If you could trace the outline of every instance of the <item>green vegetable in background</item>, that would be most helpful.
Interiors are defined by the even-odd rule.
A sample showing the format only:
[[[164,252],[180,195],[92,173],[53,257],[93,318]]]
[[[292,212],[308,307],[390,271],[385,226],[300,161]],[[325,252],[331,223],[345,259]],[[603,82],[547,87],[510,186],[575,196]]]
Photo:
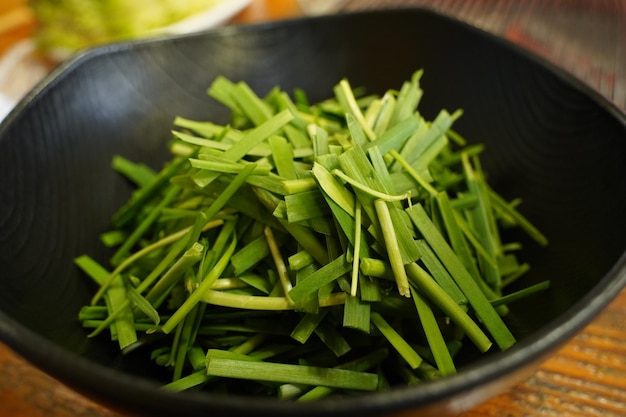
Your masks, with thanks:
[[[31,0],[30,4],[38,22],[36,36],[37,44],[45,53],[64,55],[82,48],[110,42],[131,39],[146,36],[156,30],[208,9],[225,0],[190,0],[184,1],[168,0]]]
[[[91,302],[78,316],[93,338],[106,332],[130,356],[140,346],[149,346],[154,362],[172,370],[172,381],[163,388],[172,390],[203,389],[305,401],[359,391],[384,390],[394,385],[415,383],[454,374],[462,364],[454,360],[460,349],[482,352],[512,347],[516,339],[505,323],[508,304],[549,288],[547,280],[512,293],[506,287],[528,271],[528,264],[518,261],[520,242],[505,242],[504,227],[517,226],[542,246],[547,240],[517,209],[486,184],[479,157],[483,147],[469,145],[451,126],[461,113],[442,110],[433,121],[426,121],[417,109],[422,94],[419,70],[396,91],[391,89],[383,95],[358,96],[346,79],[337,84],[332,98],[311,106],[302,90],[294,93],[295,100],[277,87],[261,98],[247,84],[218,77],[209,88],[209,94],[232,110],[231,125],[177,118],[170,146],[173,158],[160,172],[116,156],[112,166],[138,186],[127,203],[113,216],[113,230],[103,234],[103,243],[115,250],[109,271],[85,254],[75,261],[99,286]]]

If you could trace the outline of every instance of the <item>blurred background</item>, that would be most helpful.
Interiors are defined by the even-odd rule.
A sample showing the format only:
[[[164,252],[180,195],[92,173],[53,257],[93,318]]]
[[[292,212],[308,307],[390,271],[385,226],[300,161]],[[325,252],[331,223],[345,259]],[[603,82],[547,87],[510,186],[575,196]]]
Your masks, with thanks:
[[[1,0],[0,5],[0,119],[56,64],[84,48],[129,39],[192,32],[229,24],[241,24],[266,20],[394,7],[425,7],[459,18],[485,30],[502,36],[544,57],[581,79],[622,109],[626,111],[626,0],[331,0],[152,0]]]

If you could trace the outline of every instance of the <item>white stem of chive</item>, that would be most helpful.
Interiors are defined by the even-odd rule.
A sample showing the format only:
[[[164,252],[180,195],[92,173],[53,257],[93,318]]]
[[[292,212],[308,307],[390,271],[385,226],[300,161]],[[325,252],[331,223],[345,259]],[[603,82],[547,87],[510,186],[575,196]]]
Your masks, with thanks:
[[[376,212],[379,216],[379,220],[383,234],[383,238],[391,266],[397,285],[399,293],[405,297],[410,298],[411,294],[407,275],[403,264],[400,250],[387,204],[385,200],[375,200],[375,206]]]
[[[409,192],[399,195],[391,195],[380,192],[373,189],[357,181],[350,177],[340,170],[336,169],[332,170],[332,174],[340,178],[354,187],[359,189],[380,200],[387,201],[396,201],[407,200],[411,197]]]
[[[279,296],[252,296],[212,290],[212,288],[203,293],[201,299],[204,303],[221,306],[240,309],[278,311],[285,310],[294,310],[294,305],[288,303],[285,297]],[[319,300],[319,307],[326,307],[345,304],[347,294],[342,292],[340,293],[334,293],[325,298]]]
[[[288,295],[292,288],[292,284],[289,277],[289,273],[283,258],[278,244],[270,227],[267,225],[264,229],[264,233],[278,274],[285,297],[288,303],[293,304],[293,302]]]
[[[354,297],[357,295],[358,283],[361,240],[362,209],[360,201],[357,199],[355,199],[355,238],[353,258],[352,263],[351,290],[350,294]]]
[[[432,196],[437,196],[438,192],[432,185],[422,178],[422,176],[410,165],[406,159],[401,156],[396,150],[391,150],[389,153],[406,171],[412,178]]]
[[[349,82],[345,79],[340,81],[337,87],[336,93],[340,93],[339,94],[338,98],[343,98],[345,101],[345,103],[349,110],[357,120],[363,129],[370,141],[376,140],[376,135],[369,125],[368,125],[360,108],[354,96],[353,91],[351,87]]]

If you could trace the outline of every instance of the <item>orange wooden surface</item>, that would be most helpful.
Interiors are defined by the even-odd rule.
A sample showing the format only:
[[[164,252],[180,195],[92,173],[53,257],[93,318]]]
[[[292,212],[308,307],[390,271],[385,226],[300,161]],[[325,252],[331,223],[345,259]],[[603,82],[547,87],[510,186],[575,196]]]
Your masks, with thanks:
[[[596,416],[611,417],[626,416],[626,290],[624,290],[598,317],[553,357],[542,365],[532,378],[468,412],[460,417],[517,417]],[[41,417],[45,416],[66,417],[127,417],[98,405],[76,393],[33,367],[0,342],[0,417]],[[0,0],[0,55],[18,41],[31,35],[35,25],[26,5],[26,0]],[[237,23],[286,18],[301,15],[296,2],[291,0],[254,0],[251,6],[234,19]]]

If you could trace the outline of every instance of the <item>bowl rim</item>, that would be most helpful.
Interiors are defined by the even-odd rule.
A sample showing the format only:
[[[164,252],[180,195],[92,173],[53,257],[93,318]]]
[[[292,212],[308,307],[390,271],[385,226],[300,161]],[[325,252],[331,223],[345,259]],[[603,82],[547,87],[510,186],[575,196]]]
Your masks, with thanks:
[[[155,382],[109,368],[81,357],[26,328],[0,310],[0,340],[29,362],[77,391],[112,407],[139,412],[145,411],[164,412],[177,408],[184,416],[207,411],[243,413],[253,408],[258,415],[287,416],[297,412],[303,415],[329,414],[366,415],[402,410],[411,407],[432,405],[449,397],[471,390],[481,384],[497,382],[500,377],[521,370],[530,362],[540,363],[593,320],[626,285],[626,252],[624,252],[609,271],[599,279],[590,292],[580,299],[563,314],[523,339],[505,352],[495,352],[468,365],[454,375],[420,385],[420,390],[413,387],[398,387],[391,391],[337,400],[323,400],[305,405],[272,399],[231,396],[227,397],[205,393],[163,391]],[[226,36],[236,31],[264,31],[309,21],[327,21],[379,14],[413,13],[426,15],[463,28],[513,51],[532,61],[591,99],[626,127],[626,114],[612,102],[578,78],[544,58],[504,38],[446,14],[422,7],[412,7],[339,13],[334,15],[300,17],[279,21],[221,27],[191,34],[172,35],[122,42],[86,49],[56,67],[18,103],[0,124],[0,137],[20,115],[78,67],[106,55],[124,53],[129,50],[155,47],[161,44],[187,39]],[[151,402],[150,409],[140,404],[140,398]]]

